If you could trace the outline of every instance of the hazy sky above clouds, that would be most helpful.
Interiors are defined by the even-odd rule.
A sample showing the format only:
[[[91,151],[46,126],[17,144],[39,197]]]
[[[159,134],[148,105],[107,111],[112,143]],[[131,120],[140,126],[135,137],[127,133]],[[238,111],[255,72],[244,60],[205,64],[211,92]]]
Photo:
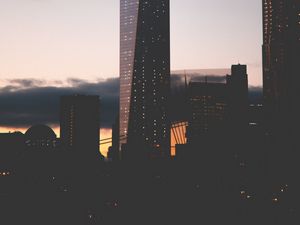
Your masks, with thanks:
[[[65,79],[72,77],[86,79],[106,78],[118,76],[119,64],[119,0],[0,0],[0,79],[30,78]],[[261,47],[262,41],[261,0],[171,0],[171,59],[172,69],[227,68],[232,64],[240,62],[249,65],[249,80],[252,85],[261,85]]]

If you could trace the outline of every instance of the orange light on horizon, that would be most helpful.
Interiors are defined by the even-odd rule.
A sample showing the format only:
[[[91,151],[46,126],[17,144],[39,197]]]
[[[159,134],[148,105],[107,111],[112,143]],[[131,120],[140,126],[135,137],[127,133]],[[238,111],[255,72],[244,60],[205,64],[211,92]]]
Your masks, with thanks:
[[[27,127],[0,127],[0,133],[9,133],[20,132],[24,134],[26,133],[26,132],[31,126]],[[46,125],[48,126],[54,131],[57,136],[58,138],[59,136],[60,130],[59,126],[55,125],[56,126],[50,125]]]
[[[26,131],[31,127],[6,127],[2,126],[4,127],[0,127],[0,133],[9,133],[20,132],[24,134],[26,133]],[[104,129],[100,129],[100,139],[112,138],[112,130],[107,128],[102,128]],[[107,157],[108,149],[111,145],[111,143],[106,143],[108,144],[101,145],[100,150],[101,154],[106,157]],[[60,127],[56,125],[48,125],[55,133],[58,136],[56,137],[60,137]]]

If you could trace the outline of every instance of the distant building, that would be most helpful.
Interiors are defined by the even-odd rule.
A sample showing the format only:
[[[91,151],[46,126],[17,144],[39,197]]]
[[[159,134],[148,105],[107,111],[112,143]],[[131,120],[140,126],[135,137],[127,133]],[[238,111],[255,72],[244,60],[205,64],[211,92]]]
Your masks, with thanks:
[[[16,163],[20,158],[25,149],[25,141],[24,134],[20,132],[15,132],[11,133],[0,133],[0,171],[3,170],[15,168],[16,164]]]
[[[154,0],[150,1],[142,0],[121,0],[120,13],[120,119],[120,137],[125,137],[120,140],[120,146],[122,149],[122,154],[127,158],[137,158],[170,157],[170,124],[168,112],[168,102],[170,91],[170,23],[169,0]]]
[[[207,77],[204,82],[190,82],[188,86],[187,103],[188,101],[188,124],[186,133],[187,141],[187,147],[181,142],[177,141],[176,152],[182,156],[187,149],[192,148],[207,149],[213,145],[216,147],[215,141],[216,142],[229,139],[233,142],[238,142],[237,137],[246,136],[246,133],[249,126],[249,112],[248,89],[248,83],[247,66],[238,64],[239,65],[233,65],[231,75],[227,75],[224,82],[209,82]]]
[[[248,83],[247,66],[238,64],[239,65],[232,65],[231,71],[231,75],[227,75],[226,79],[227,91],[228,92],[227,97],[227,102],[229,106],[228,111],[228,115],[230,126],[231,131],[235,132],[236,134],[244,132],[248,125],[248,118],[249,114],[248,109],[249,109],[248,88]]]
[[[27,149],[44,150],[52,150],[58,147],[58,142],[59,142],[55,133],[51,128],[45,125],[35,125],[28,129],[25,134],[25,142]]]
[[[95,159],[102,157],[99,150],[100,122],[100,103],[99,96],[74,95],[72,96],[65,96],[61,97],[60,108],[60,129],[61,141],[64,148],[75,151],[79,156]]]
[[[299,115],[300,111],[298,102],[299,102],[300,65],[299,61],[300,57],[300,0],[263,0],[263,74],[264,99],[265,117],[267,121],[267,125],[271,133],[279,133],[280,136],[284,134],[290,136],[290,131],[298,131],[300,123]]]
[[[226,84],[214,83],[193,82],[189,84],[189,92],[190,114],[188,123],[187,134],[187,143],[192,144],[200,143],[202,138],[209,134],[213,134],[218,133],[224,129],[225,123],[225,116],[227,104],[227,93]]]

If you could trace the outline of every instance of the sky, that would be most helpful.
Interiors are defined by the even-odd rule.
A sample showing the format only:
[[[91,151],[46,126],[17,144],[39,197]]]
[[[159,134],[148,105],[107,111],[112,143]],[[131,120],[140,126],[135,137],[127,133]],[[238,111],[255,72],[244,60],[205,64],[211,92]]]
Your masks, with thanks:
[[[59,79],[76,78],[91,80],[118,76],[119,64],[119,0],[0,0],[0,80],[15,78]],[[261,0],[170,0],[171,4],[171,66],[173,70],[217,68],[228,68],[232,64],[240,62],[249,66],[249,80],[251,85],[261,85],[261,47],[262,41]]]
[[[114,119],[112,115],[117,111],[118,93],[119,50],[119,0],[0,0],[0,112],[0,133],[15,130],[26,131],[32,124],[43,123],[50,125],[59,136],[58,117],[58,108],[59,96],[63,94],[81,93],[98,94],[102,97],[103,105],[101,137],[106,138],[111,135],[110,125]],[[261,0],[170,0],[171,4],[171,69],[177,71],[216,68],[230,68],[231,64],[248,64],[249,82],[251,86],[258,86],[262,85],[261,63],[262,26],[261,17]]]

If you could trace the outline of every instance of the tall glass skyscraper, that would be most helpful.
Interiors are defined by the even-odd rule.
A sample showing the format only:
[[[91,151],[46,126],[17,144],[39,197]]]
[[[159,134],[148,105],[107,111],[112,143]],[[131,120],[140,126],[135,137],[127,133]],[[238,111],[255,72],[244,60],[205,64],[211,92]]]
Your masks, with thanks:
[[[291,128],[296,121],[299,121],[299,105],[300,91],[299,87],[300,83],[300,0],[263,0],[263,69],[264,91],[265,106],[270,129],[273,130],[284,130],[288,127]]]
[[[128,155],[136,156],[140,154],[146,156],[161,156],[170,154],[170,126],[168,118],[167,106],[169,97],[170,87],[170,27],[169,0],[121,0],[120,29],[120,148],[127,145]]]

